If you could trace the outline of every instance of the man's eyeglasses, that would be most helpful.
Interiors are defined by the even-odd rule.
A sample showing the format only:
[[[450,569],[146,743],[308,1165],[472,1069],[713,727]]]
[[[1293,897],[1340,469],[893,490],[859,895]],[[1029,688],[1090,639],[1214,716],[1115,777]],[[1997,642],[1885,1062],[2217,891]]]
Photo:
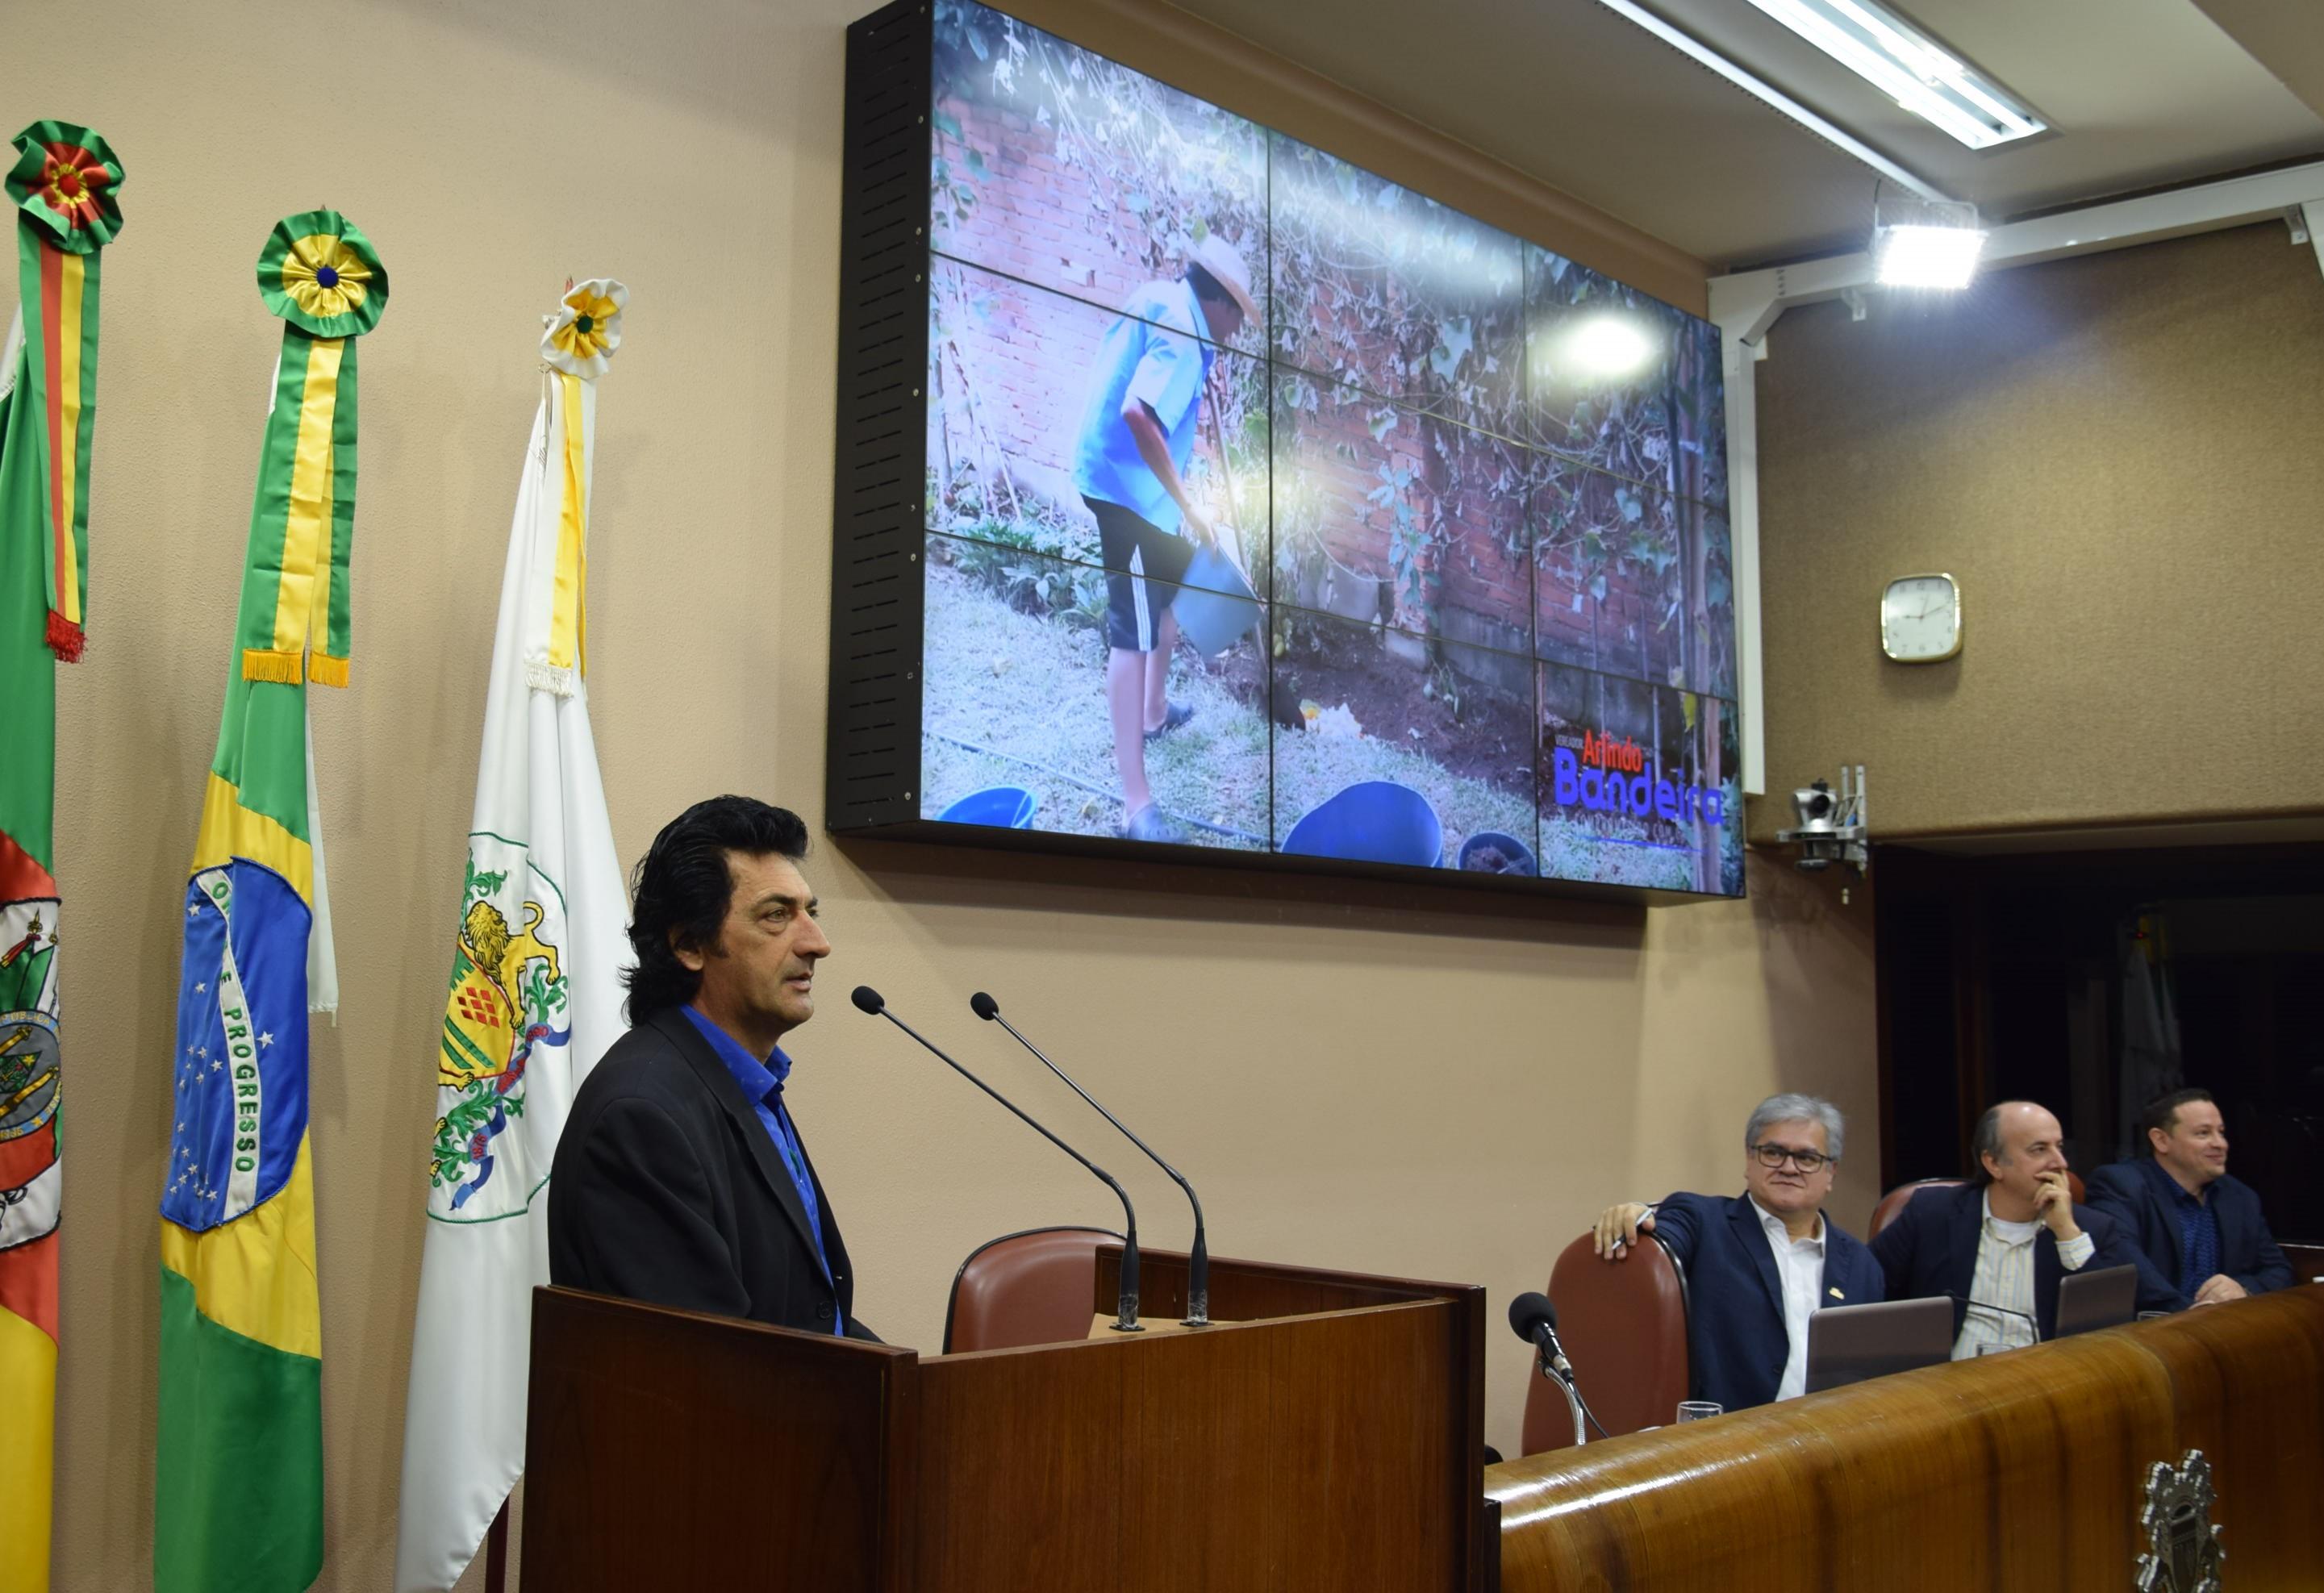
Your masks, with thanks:
[[[1781,1168],[1787,1160],[1794,1163],[1802,1173],[1813,1174],[1834,1163],[1836,1158],[1811,1150],[1797,1150],[1774,1144],[1763,1143],[1751,1147],[1751,1153],[1762,1166],[1771,1169]]]

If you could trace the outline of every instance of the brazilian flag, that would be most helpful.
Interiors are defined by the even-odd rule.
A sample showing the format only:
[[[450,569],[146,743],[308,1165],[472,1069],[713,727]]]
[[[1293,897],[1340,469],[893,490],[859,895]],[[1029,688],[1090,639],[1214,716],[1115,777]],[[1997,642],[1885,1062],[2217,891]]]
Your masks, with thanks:
[[[318,1304],[308,1119],[308,1011],[336,1006],[308,727],[308,684],[345,685],[347,669],[346,579],[355,486],[356,336],[377,323],[387,280],[366,238],[334,211],[286,217],[270,239],[258,265],[263,297],[288,322],[260,468],[231,672],[183,905],[183,954],[175,1053],[173,1130],[161,1205],[162,1303],[154,1578],[157,1593],[296,1593],[316,1579],[323,1555]]]

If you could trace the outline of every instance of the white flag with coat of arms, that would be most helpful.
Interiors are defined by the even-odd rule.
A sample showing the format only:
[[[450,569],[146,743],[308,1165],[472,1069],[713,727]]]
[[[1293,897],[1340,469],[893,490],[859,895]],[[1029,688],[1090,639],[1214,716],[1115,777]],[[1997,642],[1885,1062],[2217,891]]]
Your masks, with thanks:
[[[626,288],[607,279],[571,286],[543,337],[544,388],[518,491],[488,685],[481,760],[436,1073],[438,1113],[429,1158],[428,1225],[409,1386],[394,1586],[401,1593],[449,1589],[468,1565],[522,1469],[532,1289],[549,1281],[547,1185],[558,1140],[579,1083],[623,1029],[622,973],[632,960],[626,935],[628,906],[603,793],[585,693],[586,537],[598,380],[618,345]]]

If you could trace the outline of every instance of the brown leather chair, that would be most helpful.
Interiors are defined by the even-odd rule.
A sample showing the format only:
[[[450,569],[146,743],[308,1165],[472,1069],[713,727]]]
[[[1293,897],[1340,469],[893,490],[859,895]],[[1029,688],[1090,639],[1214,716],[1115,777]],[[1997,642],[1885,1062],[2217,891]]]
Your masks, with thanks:
[[[1607,1435],[1617,1436],[1674,1422],[1676,1404],[1691,1396],[1684,1269],[1659,1241],[1646,1236],[1625,1260],[1609,1264],[1595,1256],[1592,1235],[1586,1232],[1562,1251],[1553,1268],[1547,1293],[1558,1314],[1558,1332],[1574,1370],[1577,1387]],[[1572,1419],[1563,1395],[1531,1371],[1522,1433],[1523,1453],[1531,1454],[1572,1445]]]
[[[1894,1220],[1914,1193],[1923,1189],[1958,1187],[1969,1181],[1961,1179],[1927,1179],[1902,1185],[1887,1193],[1875,1207],[1865,1238],[1868,1243]],[[2080,1175],[2069,1170],[2068,1176],[2070,1197],[2077,1204],[2087,1202],[2085,1187]]]
[[[997,1238],[974,1249],[958,1269],[949,1301],[944,1336],[945,1354],[1076,1340],[1087,1337],[1093,1313],[1097,1249],[1103,1244],[1122,1242],[1120,1233],[1095,1228],[1059,1227],[1034,1229]]]

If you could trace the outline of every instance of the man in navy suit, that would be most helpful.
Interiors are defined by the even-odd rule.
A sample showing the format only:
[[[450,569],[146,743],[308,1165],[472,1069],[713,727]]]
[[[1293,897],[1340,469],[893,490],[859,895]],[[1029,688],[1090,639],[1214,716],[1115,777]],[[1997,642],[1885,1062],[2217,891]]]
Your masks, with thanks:
[[[2163,1096],[2146,1107],[2141,1123],[2153,1156],[2108,1165],[2091,1174],[2089,1202],[2126,1229],[2160,1279],[2176,1293],[2178,1306],[2215,1303],[2285,1287],[2293,1282],[2292,1271],[2267,1229],[2256,1192],[2226,1173],[2228,1145],[2222,1115],[2208,1091],[2189,1088]]]
[[[1611,1263],[1626,1258],[1642,1233],[1653,1233],[1686,1270],[1690,1358],[1693,1395],[1731,1411],[1796,1396],[1805,1391],[1808,1318],[1820,1307],[1877,1303],[1883,1298],[1883,1274],[1863,1245],[1824,1218],[1821,1209],[1832,1186],[1844,1139],[1844,1119],[1831,1101],[1788,1092],[1762,1101],[1746,1126],[1745,1195],[1729,1198],[1675,1192],[1652,1207],[1630,1202],[1608,1209],[1598,1220],[1595,1248]]]
[[[2060,1284],[2066,1273],[2136,1264],[2139,1257],[2128,1233],[2108,1218],[2071,1201],[2061,1126],[2054,1115],[2033,1101],[1999,1103],[1982,1115],[1972,1139],[1981,1177],[1966,1185],[1926,1189],[1914,1195],[1869,1247],[1884,1271],[1890,1298],[1953,1297],[1956,1334],[1953,1359],[1969,1358],[1985,1348],[2019,1347],[2054,1336]],[[2172,1302],[2147,1268],[2139,1267],[2138,1308],[2166,1310]]]

